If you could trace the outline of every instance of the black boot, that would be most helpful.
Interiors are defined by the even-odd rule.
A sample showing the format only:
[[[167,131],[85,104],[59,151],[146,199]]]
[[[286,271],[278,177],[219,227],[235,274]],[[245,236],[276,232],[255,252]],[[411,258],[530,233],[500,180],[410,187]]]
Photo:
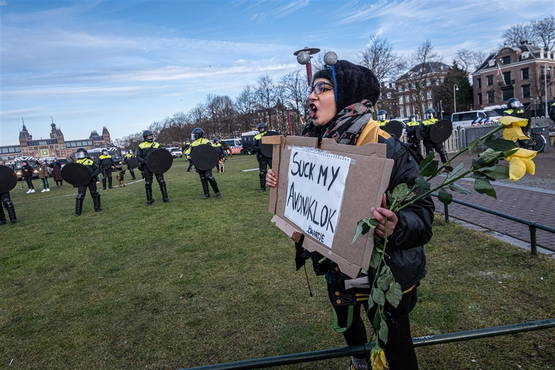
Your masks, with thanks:
[[[107,178],[105,177],[103,177],[102,182],[103,190],[106,190],[107,188],[106,181],[107,183]]]
[[[136,180],[136,178],[134,172],[135,171],[130,171],[130,172],[132,179],[132,180]]]
[[[265,174],[261,174],[259,175],[260,185],[260,192],[265,192],[266,190],[266,176]]]
[[[209,181],[212,188],[217,198],[221,198],[221,194],[220,192],[216,181],[215,178],[211,177],[207,179]]]
[[[81,198],[76,198],[75,213],[75,215],[80,216],[82,212],[83,200],[85,199]]]
[[[154,201],[152,195],[152,185],[150,184],[146,184],[145,182],[146,198],[147,198],[146,205],[151,205]]]
[[[6,224],[6,218],[4,213],[3,208],[4,207],[0,206],[0,225]]]
[[[108,188],[111,189],[113,188],[112,183],[112,179],[113,181],[111,174],[108,178]]]
[[[17,222],[17,221],[15,209],[14,205],[10,200],[10,202],[6,204],[5,203],[8,214],[8,215],[12,224],[18,223]],[[3,212],[2,213],[3,215]]]
[[[97,194],[93,195],[93,204],[95,212],[98,212],[102,210],[101,207],[101,197],[100,193],[95,193]]]
[[[204,199],[208,199],[210,196],[208,183],[206,179],[205,178],[201,178],[201,182],[203,190],[203,197]]]
[[[170,202],[170,200],[168,196],[166,184],[165,182],[160,182],[159,184],[162,196],[163,203],[164,202]]]

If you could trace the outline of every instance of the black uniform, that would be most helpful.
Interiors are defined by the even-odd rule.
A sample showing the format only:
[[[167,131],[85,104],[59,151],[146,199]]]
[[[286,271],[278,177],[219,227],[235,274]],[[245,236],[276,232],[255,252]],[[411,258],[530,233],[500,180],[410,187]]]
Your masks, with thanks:
[[[447,163],[447,156],[444,147],[443,143],[436,143],[432,142],[430,138],[430,134],[431,126],[437,123],[438,119],[434,118],[430,118],[425,120],[421,122],[421,134],[423,139],[423,143],[427,154],[435,150],[439,155],[442,163]]]
[[[6,222],[6,218],[4,212],[4,206],[6,209],[9,217],[12,224],[16,223],[17,221],[15,210],[15,207],[11,199],[9,192],[4,192],[6,193],[0,193],[0,225],[5,224]]]
[[[259,172],[260,190],[265,191],[267,169],[272,167],[272,159],[266,157],[261,153],[260,148],[262,144],[261,142],[262,138],[267,134],[267,131],[255,135],[254,140],[254,151],[256,152],[257,160],[259,164]]]
[[[219,190],[218,185],[212,173],[212,170],[203,170],[195,169],[199,175],[201,183],[203,190],[204,198],[206,199],[210,197],[209,188],[209,182],[217,198],[221,197],[221,194]],[[197,146],[202,145],[209,144],[207,145],[212,145],[209,140],[201,137],[197,139],[192,142],[189,150],[192,157],[194,151]]]
[[[108,179],[108,189],[112,189],[112,172],[114,168],[114,162],[111,155],[107,154],[108,155],[100,155],[99,158],[100,171],[101,171],[103,177],[102,180],[103,190],[107,190],[107,185],[106,183]]]
[[[24,177],[29,189],[34,191],[34,186],[32,180],[34,168],[31,165],[27,164],[22,166],[21,170],[22,172],[22,176]]]
[[[412,150],[416,153],[420,153],[420,143],[419,134],[420,126],[420,122],[414,119],[408,122],[407,121],[406,128],[407,142],[408,142],[411,149]]]
[[[101,205],[100,194],[97,190],[96,183],[98,180],[98,175],[100,172],[99,168],[92,159],[87,157],[85,158],[79,159],[75,162],[84,165],[90,168],[91,174],[91,178],[88,184],[83,186],[77,186],[78,190],[76,198],[75,215],[81,215],[82,211],[83,204],[86,193],[87,188],[89,189],[91,196],[93,200],[93,205],[95,212],[101,211]]]
[[[145,141],[140,143],[137,151],[136,156],[139,162],[139,168],[142,172],[143,176],[145,180],[145,188],[147,200],[147,205],[151,205],[154,201],[152,195],[152,191],[153,175],[155,175],[161,191],[162,197],[163,202],[169,202],[166,184],[163,174],[155,174],[147,167],[146,160],[149,154],[160,147],[160,143],[154,142]]]
[[[134,171],[134,170],[129,167],[128,163],[129,159],[133,158],[133,155],[129,153],[124,156],[124,162],[127,166],[127,168],[130,174],[131,174],[132,180],[135,180],[136,178]]]

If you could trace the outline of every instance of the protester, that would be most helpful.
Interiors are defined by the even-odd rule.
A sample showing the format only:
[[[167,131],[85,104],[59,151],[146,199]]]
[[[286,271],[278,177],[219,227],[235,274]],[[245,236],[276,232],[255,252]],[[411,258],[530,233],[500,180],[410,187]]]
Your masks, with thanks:
[[[25,160],[25,161],[22,162],[22,166],[21,170],[22,172],[22,176],[25,180],[27,184],[28,188],[27,194],[35,193],[35,189],[32,180],[34,169],[29,163],[29,162]]]
[[[41,179],[43,186],[43,190],[40,192],[49,192],[50,190],[48,180],[49,173],[48,172],[48,166],[44,161],[42,162],[37,162],[38,167],[39,177]]]
[[[57,187],[59,187],[63,186],[63,180],[61,172],[62,168],[62,167],[59,161],[55,161],[52,166],[52,177],[53,177]]]
[[[335,75],[328,68],[315,73],[310,97],[310,120],[303,130],[303,136],[334,139],[340,144],[363,145],[372,141],[387,145],[387,157],[395,161],[387,191],[391,191],[400,183],[413,185],[419,173],[417,161],[408,148],[398,140],[380,129],[377,123],[371,119],[372,109],[379,96],[379,83],[373,73],[367,68],[344,61],[338,61],[335,65]],[[385,196],[382,206],[370,209],[369,213],[380,222],[375,231],[375,237],[383,239],[385,231],[384,227],[386,218],[388,227],[387,262],[403,291],[402,300],[396,309],[386,303],[385,318],[389,328],[387,344],[380,343],[386,354],[390,369],[418,369],[417,361],[411,338],[409,316],[417,301],[417,286],[425,274],[425,264],[424,245],[431,239],[434,205],[429,196],[405,208],[397,214],[387,210],[391,200]],[[330,261],[320,263],[324,258],[318,254],[305,251],[303,258],[312,258],[315,271],[318,275],[325,274],[329,296],[336,318],[334,328],[343,334],[348,346],[367,344],[367,334],[359,312],[363,306],[367,312],[369,288],[354,288],[346,290],[344,284],[349,277],[339,271],[338,266]],[[351,357],[351,369],[368,369],[368,355]],[[271,187],[277,187],[278,175],[269,169],[266,183]],[[373,279],[374,272],[371,268],[368,272],[369,279]],[[372,318],[375,310],[375,305],[367,314]]]

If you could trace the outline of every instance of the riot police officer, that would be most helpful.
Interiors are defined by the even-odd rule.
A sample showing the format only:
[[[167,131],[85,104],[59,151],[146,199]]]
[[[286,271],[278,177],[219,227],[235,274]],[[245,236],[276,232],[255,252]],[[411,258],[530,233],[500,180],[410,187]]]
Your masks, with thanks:
[[[199,175],[201,183],[203,190],[203,198],[207,200],[210,196],[208,182],[213,190],[215,194],[216,198],[220,198],[221,194],[216,181],[212,173],[212,170],[199,170],[197,167],[196,170]],[[193,156],[195,148],[201,145],[207,144],[211,144],[208,139],[204,138],[205,134],[204,130],[201,128],[194,128],[192,132],[192,139],[193,141],[187,151],[187,155]]]
[[[88,184],[83,186],[77,186],[78,190],[76,198],[75,215],[80,216],[82,212],[83,203],[86,193],[87,188],[89,189],[91,196],[93,200],[93,205],[95,212],[101,211],[101,207],[100,194],[97,190],[96,183],[98,180],[97,176],[100,172],[99,168],[92,159],[88,156],[88,152],[83,148],[78,148],[75,155],[76,159],[76,163],[86,166],[90,169],[91,177]]]
[[[225,154],[224,149],[218,137],[214,137],[212,141],[212,146],[214,147],[218,154],[219,160],[217,166],[216,166],[218,173],[224,172],[224,168],[223,164],[225,160]]]
[[[132,157],[133,159],[133,155],[132,153],[129,153],[125,154],[123,159],[125,164],[127,165],[127,168],[130,174],[131,174],[132,180],[136,180],[136,177],[133,169],[129,167],[128,162]]]
[[[159,185],[163,202],[169,202],[166,184],[163,174],[155,174],[147,167],[146,160],[148,155],[156,149],[160,148],[160,144],[154,141],[154,134],[149,130],[145,130],[143,133],[143,142],[139,144],[136,155],[139,162],[139,170],[141,170],[145,181],[145,188],[147,201],[146,202],[147,205],[151,205],[154,201],[152,195],[152,191],[153,175],[155,175]]]
[[[512,116],[521,118],[525,118],[525,113],[523,104],[521,103],[519,99],[513,97],[513,98],[508,99],[506,105],[507,105],[507,109],[502,112],[506,116]]]
[[[259,164],[259,174],[260,192],[266,191],[266,176],[268,167],[271,168],[271,159],[266,157],[261,153],[260,148],[262,139],[267,133],[267,128],[265,122],[260,122],[257,127],[259,132],[254,138],[254,151],[256,152],[257,160]]]
[[[435,150],[439,154],[442,163],[447,163],[447,156],[444,148],[443,143],[435,143],[431,141],[430,134],[431,127],[439,121],[436,117],[436,111],[432,108],[428,108],[425,113],[425,120],[422,121],[421,126],[421,135],[423,139],[423,143],[427,154]]]
[[[385,110],[379,110],[377,114],[377,121],[378,126],[382,127],[386,125],[389,121],[388,117],[389,115],[387,111]]]
[[[406,124],[406,129],[407,141],[411,150],[415,153],[421,153],[420,146],[419,132],[420,128],[420,122],[417,120],[415,115],[410,115],[409,120]]]
[[[101,155],[99,157],[99,162],[100,170],[102,174],[102,182],[103,190],[107,190],[107,185],[106,183],[108,179],[108,188],[112,190],[112,170],[114,169],[115,165],[111,155],[109,154],[107,150],[103,150]]]

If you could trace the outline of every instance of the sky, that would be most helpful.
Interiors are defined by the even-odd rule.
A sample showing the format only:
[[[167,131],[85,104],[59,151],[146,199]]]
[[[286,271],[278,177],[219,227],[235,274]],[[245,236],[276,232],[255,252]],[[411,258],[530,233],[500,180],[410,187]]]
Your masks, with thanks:
[[[411,53],[428,38],[445,63],[450,63],[456,51],[463,48],[491,51],[500,44],[503,31],[513,24],[523,23],[555,13],[555,0],[395,0],[389,1],[333,0],[108,0],[66,1],[56,0],[0,0],[0,145],[18,144],[18,134],[23,121],[35,139],[49,137],[51,118],[62,130],[67,140],[87,138],[92,130],[100,131],[106,125],[114,139],[141,131],[155,121],[160,121],[179,112],[186,112],[205,101],[208,94],[225,95],[235,98],[246,85],[255,85],[260,77],[268,75],[274,80],[299,68],[293,52],[306,46],[335,51],[341,59],[357,62],[370,36],[374,34],[387,39],[399,55]]]

